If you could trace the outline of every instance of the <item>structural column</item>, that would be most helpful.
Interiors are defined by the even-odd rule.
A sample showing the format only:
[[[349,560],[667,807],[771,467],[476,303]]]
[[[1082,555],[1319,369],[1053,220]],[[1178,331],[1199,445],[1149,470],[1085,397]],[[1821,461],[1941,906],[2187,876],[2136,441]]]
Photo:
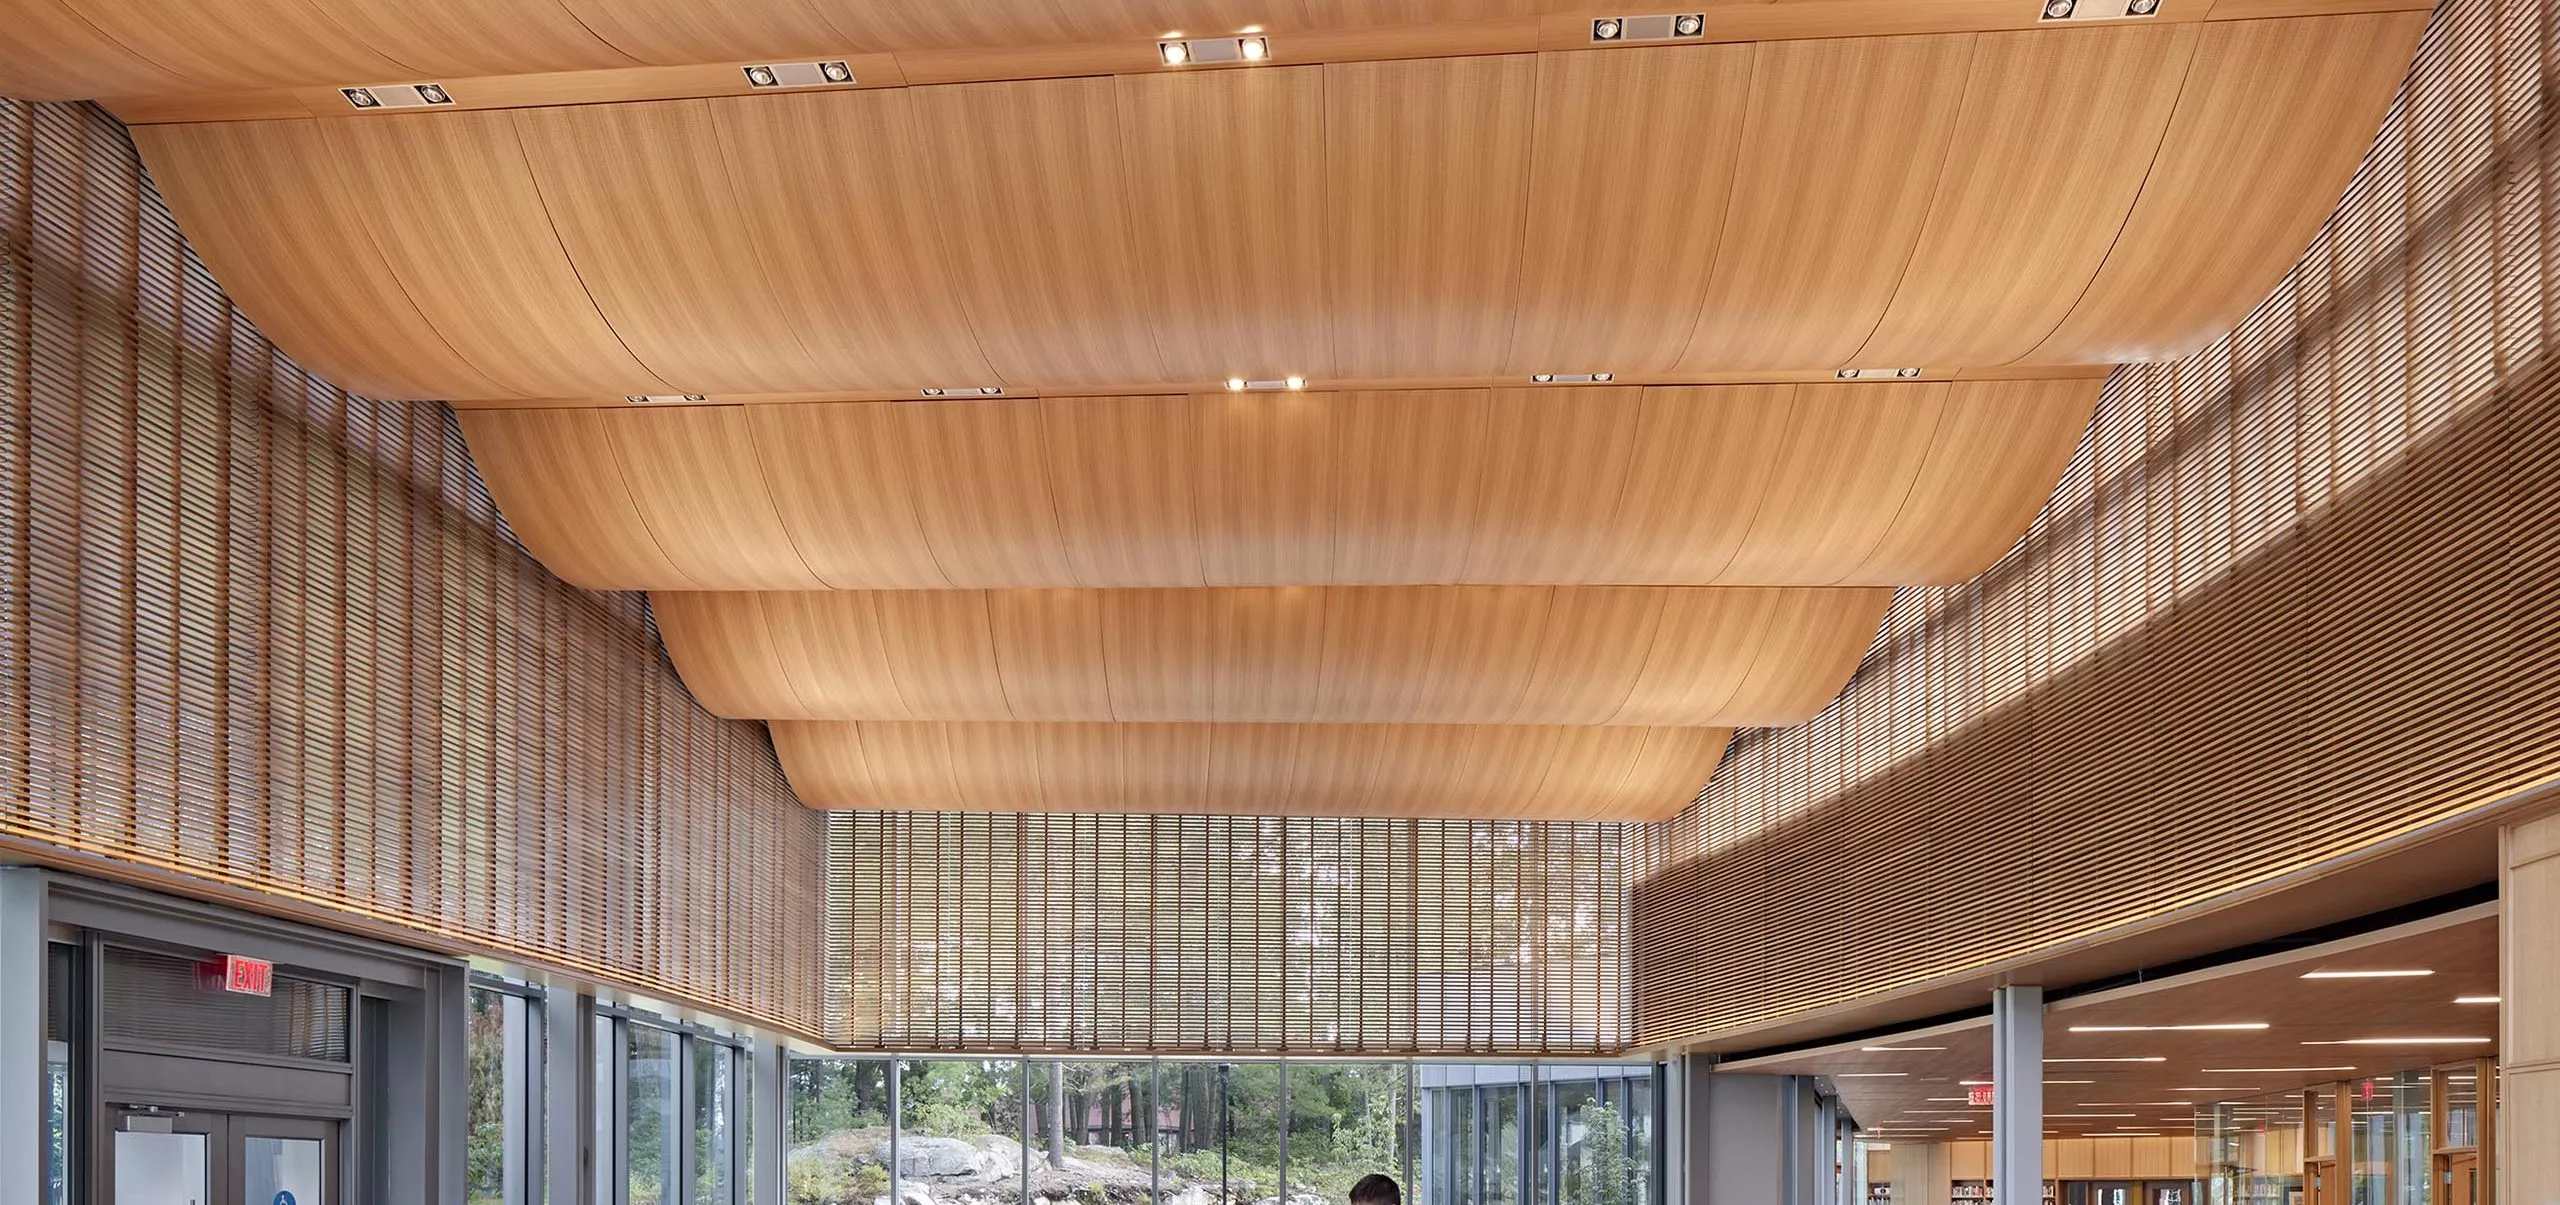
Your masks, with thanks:
[[[1994,990],[1993,1136],[1991,1166],[1995,1205],[2041,1205],[2043,1180],[2043,1042],[2044,1004],[2042,987],[2013,985]]]
[[[44,1112],[47,1071],[45,999],[45,877],[40,869],[0,867],[0,961],[11,973],[0,977],[0,1200],[37,1200],[44,1191]]]
[[[2500,1079],[2497,1140],[2494,1146],[2499,1205],[2560,1205],[2560,1092],[2560,814],[2512,825],[2502,833],[2500,949]]]

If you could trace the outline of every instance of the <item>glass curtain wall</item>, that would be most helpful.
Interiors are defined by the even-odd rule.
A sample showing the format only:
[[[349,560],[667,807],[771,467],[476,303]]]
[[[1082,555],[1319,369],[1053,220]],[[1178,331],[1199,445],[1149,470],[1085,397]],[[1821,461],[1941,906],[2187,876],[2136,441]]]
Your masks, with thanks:
[[[2198,1150],[2212,1205],[2298,1205],[2310,1197],[2309,1178],[2323,1175],[2337,1205],[2455,1205],[2473,1198],[2444,1191],[2454,1179],[2489,1175],[2480,1151],[2479,1064],[2467,1063],[2450,1067],[2412,1070],[2208,1106],[2197,1111]]]
[[[787,1065],[786,1201],[791,1205],[871,1205],[890,1195],[892,1149],[899,1172],[896,1205],[1339,1205],[1360,1177],[1377,1171],[1398,1178],[1410,1201],[1431,1205],[1651,1205],[1661,1199],[1655,1143],[1660,1096],[1650,1064],[1561,1065],[1269,1060],[905,1060],[794,1057]]]

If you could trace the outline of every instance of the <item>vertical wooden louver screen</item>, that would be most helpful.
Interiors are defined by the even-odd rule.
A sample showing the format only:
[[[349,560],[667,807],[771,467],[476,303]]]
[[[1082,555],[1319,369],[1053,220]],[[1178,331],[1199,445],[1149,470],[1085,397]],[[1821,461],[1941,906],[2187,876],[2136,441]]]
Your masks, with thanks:
[[[923,1050],[1591,1053],[1627,1044],[1625,847],[1636,826],[1603,824],[1062,814],[1008,815],[844,812],[830,814],[829,1038],[849,1048]]]
[[[114,121],[89,107],[0,101],[0,218],[9,251],[0,287],[0,838],[9,855],[150,876],[166,887],[248,897],[296,914],[339,915],[432,945],[539,961],[815,1035],[821,1029],[823,822],[791,797],[759,726],[717,720],[694,706],[663,657],[639,596],[585,594],[550,577],[505,532],[444,406],[366,401],[330,388],[284,359],[241,318],[185,245]]]
[[[2049,507],[2008,557],[1968,585],[1898,593],[1876,645],[1843,696],[1805,726],[1746,734],[1693,808],[1649,833],[1634,902],[1638,1040],[1675,1041],[1977,966],[2239,888],[2486,804],[2560,773],[2560,404],[2552,361],[2560,229],[2560,151],[2555,151],[2554,10],[2547,0],[2445,0],[2385,127],[2334,217],[2273,296],[2227,337],[2181,362],[2121,369]]]

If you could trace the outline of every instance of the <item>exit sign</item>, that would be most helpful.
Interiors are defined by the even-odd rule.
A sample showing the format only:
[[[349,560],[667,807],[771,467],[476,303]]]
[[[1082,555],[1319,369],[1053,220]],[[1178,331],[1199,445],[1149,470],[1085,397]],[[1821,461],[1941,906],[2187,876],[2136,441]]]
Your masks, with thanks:
[[[218,973],[221,990],[232,993],[265,997],[272,994],[273,963],[237,955],[225,955],[219,963],[208,969]]]
[[[1974,1107],[1987,1107],[1994,1105],[1995,1089],[1993,1085],[1974,1085],[1969,1088],[1969,1104]]]

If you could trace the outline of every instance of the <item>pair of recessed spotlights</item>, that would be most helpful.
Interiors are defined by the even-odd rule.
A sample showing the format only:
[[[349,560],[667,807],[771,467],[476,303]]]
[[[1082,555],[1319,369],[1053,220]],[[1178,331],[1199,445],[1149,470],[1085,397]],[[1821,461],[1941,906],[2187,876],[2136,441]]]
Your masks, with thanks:
[[[1225,378],[1224,387],[1230,391],[1265,390],[1303,390],[1306,384],[1306,378],[1292,375],[1284,378],[1266,379],[1250,379],[1238,377]]]
[[[2064,20],[2079,16],[2080,0],[2044,0],[2042,8],[2042,20]],[[2148,17],[2158,12],[2160,0],[2125,0],[2121,15],[2127,17]],[[2085,15],[2092,18],[2111,14],[2093,12]]]
[[[1157,43],[1162,63],[1167,66],[1180,66],[1197,63],[1246,62],[1262,62],[1270,57],[1270,48],[1267,38],[1256,34],[1233,38],[1199,39],[1172,39]]]
[[[1656,40],[1666,37],[1687,39],[1701,37],[1704,31],[1704,15],[1699,12],[1671,15],[1667,21],[1662,17],[1606,17],[1593,19],[1590,36],[1594,42],[1615,42],[1629,40]]]
[[[965,395],[971,393],[984,396],[995,396],[1003,394],[1003,388],[994,386],[973,387],[926,387],[919,390],[924,397],[942,397],[956,394]]]

